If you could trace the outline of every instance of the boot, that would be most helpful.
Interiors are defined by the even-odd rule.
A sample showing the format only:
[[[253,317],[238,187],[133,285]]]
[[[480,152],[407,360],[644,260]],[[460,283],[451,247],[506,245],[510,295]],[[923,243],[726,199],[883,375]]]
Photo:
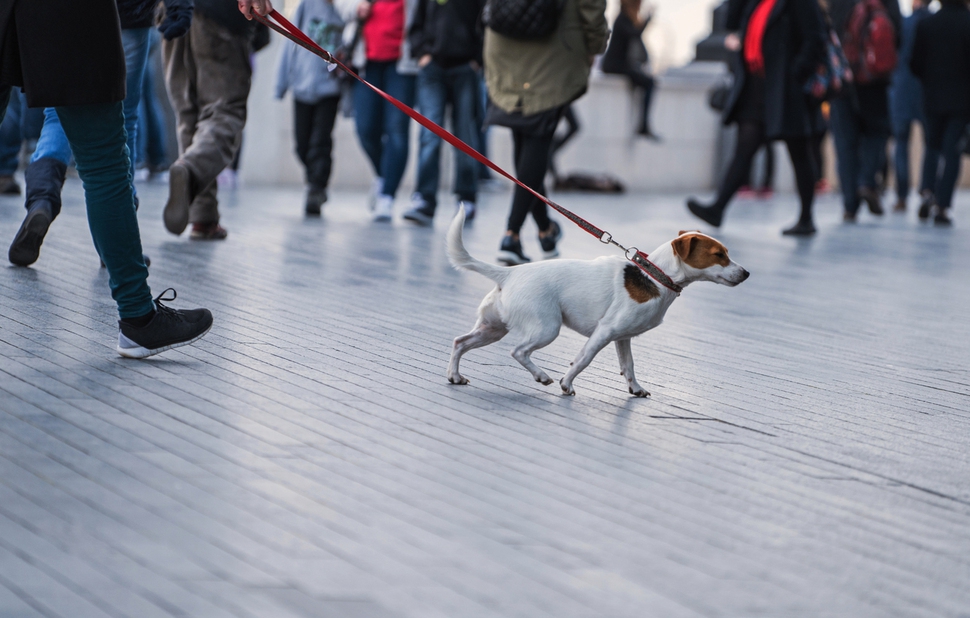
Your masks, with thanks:
[[[61,193],[66,175],[66,165],[60,161],[52,158],[45,157],[29,164],[25,173],[26,197],[25,204],[27,214],[10,247],[8,257],[11,263],[20,266],[29,266],[38,259],[40,247],[52,222],[61,210]]]

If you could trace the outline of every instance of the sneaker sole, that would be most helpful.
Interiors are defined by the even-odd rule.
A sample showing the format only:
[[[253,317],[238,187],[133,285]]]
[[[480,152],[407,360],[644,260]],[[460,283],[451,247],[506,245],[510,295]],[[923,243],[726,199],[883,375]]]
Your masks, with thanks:
[[[509,252],[500,252],[497,257],[498,262],[507,266],[514,266],[529,263],[529,260],[524,260],[513,253]]]
[[[169,183],[170,195],[163,212],[163,218],[166,229],[176,235],[180,235],[187,228],[189,217],[189,209],[191,201],[191,190],[190,186],[191,176],[188,169],[180,165],[173,165],[169,171]]]
[[[30,213],[22,225],[9,249],[8,256],[10,263],[25,267],[35,263],[39,257],[40,248],[52,222],[43,212]]]
[[[374,215],[371,220],[376,223],[383,223],[392,221],[392,215],[379,214],[381,215]]]
[[[554,251],[547,252],[543,252],[543,259],[546,260],[558,258],[560,254],[558,250],[552,250]]]
[[[424,215],[418,214],[407,213],[401,216],[403,219],[419,225],[425,227],[429,227],[433,225],[433,219]]]
[[[119,355],[126,358],[138,359],[142,359],[159,354],[163,352],[195,343],[206,335],[211,329],[212,325],[211,323],[207,329],[192,339],[155,349],[148,349],[143,347],[127,348],[123,348],[119,345],[116,349]]]

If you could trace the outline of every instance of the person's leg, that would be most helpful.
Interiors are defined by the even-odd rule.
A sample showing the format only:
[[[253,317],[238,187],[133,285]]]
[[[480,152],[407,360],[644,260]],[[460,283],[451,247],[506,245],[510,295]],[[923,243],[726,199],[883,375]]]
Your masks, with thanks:
[[[943,163],[943,169],[936,186],[935,195],[938,208],[937,223],[949,224],[948,210],[951,206],[953,194],[960,172],[962,154],[960,146],[965,134],[969,118],[963,115],[947,116],[944,122],[944,128],[940,147]]]
[[[142,85],[142,96],[139,114],[139,128],[138,132],[140,145],[139,153],[145,155],[138,157],[137,163],[146,163],[152,171],[158,171],[166,164],[166,146],[165,115],[156,96],[155,79],[161,36],[157,29],[152,28],[149,32],[149,48]]]
[[[339,105],[339,95],[322,99],[313,106],[313,117],[307,156],[308,162],[308,181],[311,186],[318,189],[325,190],[328,186],[332,168],[333,130]]]
[[[765,144],[765,125],[759,122],[744,121],[739,123],[737,141],[734,156],[722,181],[715,202],[709,206],[705,206],[693,199],[688,199],[688,209],[694,214],[703,220],[716,227],[720,226],[725,209],[735,194],[749,180],[752,161],[756,153]]]
[[[410,118],[385,100],[383,107],[385,145],[381,161],[383,184],[381,195],[394,199],[406,166],[408,157]],[[402,74],[398,72],[395,66],[390,66],[386,76],[386,92],[406,105],[410,106],[414,104],[416,76]]]
[[[0,125],[0,186],[0,193],[15,195],[20,195],[20,188],[13,179],[19,163],[19,155],[23,144],[22,125],[22,102],[20,96],[9,96],[4,108],[5,112],[4,118]]]
[[[860,204],[858,193],[859,165],[859,131],[858,122],[850,102],[844,98],[837,98],[831,101],[830,112],[830,122],[837,158],[837,168],[843,200],[844,213],[847,220],[854,220]]]
[[[452,107],[452,123],[456,136],[476,151],[479,147],[476,120],[477,74],[470,66],[464,65],[448,71],[450,96]],[[455,181],[454,192],[460,201],[475,203],[477,199],[478,181],[478,162],[467,155],[456,150],[454,154],[455,160]]]
[[[642,94],[641,108],[636,133],[640,135],[649,136],[653,135],[651,128],[650,117],[650,110],[655,86],[655,82],[654,78],[640,71],[630,71],[626,75],[633,85],[641,90]]]
[[[77,169],[84,188],[89,224],[95,246],[108,270],[110,287],[122,319],[149,315],[155,310],[147,280],[148,270],[144,262],[129,175],[130,163],[126,145],[127,137],[124,127],[123,105],[120,103],[59,107],[57,113],[74,153]]]
[[[894,170],[896,182],[896,192],[897,200],[896,211],[904,211],[906,203],[910,190],[910,165],[909,152],[912,118],[899,116],[895,119],[894,128]]]
[[[356,83],[354,87],[355,124],[358,137],[362,148],[370,161],[376,177],[381,179],[382,175],[381,164],[383,153],[384,100],[364,84]],[[386,89],[385,80],[385,72],[390,69],[392,63],[376,62],[368,61],[364,70],[364,77],[367,82],[382,90]]]
[[[167,231],[177,235],[183,232],[189,221],[189,208],[199,188],[193,182],[190,171],[180,158],[193,143],[200,112],[195,87],[197,73],[193,51],[193,31],[197,26],[193,23],[189,33],[174,40],[162,40],[162,53],[165,70],[166,87],[172,108],[176,116],[176,132],[180,157],[170,165],[169,176],[169,197],[163,212],[163,218]]]
[[[131,167],[130,172],[133,180],[135,168],[135,155],[137,151],[138,135],[139,108],[143,91],[142,86],[148,55],[149,32],[151,28],[122,29],[122,40],[124,48],[127,77],[126,86],[126,97],[123,103],[123,107],[125,118],[125,127],[128,137],[127,143],[130,156]]]
[[[925,115],[921,115],[918,119],[922,128],[924,149],[923,158],[921,169],[920,188],[920,195],[925,200],[933,193],[938,175],[940,158],[940,153],[938,149],[931,146],[928,137],[929,130],[927,120]]]
[[[811,151],[810,138],[794,138],[786,140],[795,175],[796,184],[801,206],[799,220],[795,226],[784,231],[787,235],[809,235],[815,232],[812,213],[815,189],[815,183],[818,173],[816,169],[814,158]]]
[[[431,214],[436,209],[440,178],[440,155],[442,139],[422,126],[419,131],[419,153],[417,175],[417,192],[426,205],[426,213]],[[446,86],[447,72],[433,61],[421,69],[416,78],[416,95],[417,107],[420,112],[438,125],[444,126],[448,90]]]
[[[773,145],[771,141],[766,141],[764,145],[764,163],[763,170],[764,174],[761,185],[759,190],[762,196],[773,193],[775,166],[775,161]]]
[[[546,195],[544,180],[548,165],[548,157],[552,140],[552,134],[540,135],[526,135],[513,132],[515,139],[515,168],[517,178],[527,186],[542,195]],[[540,231],[547,231],[550,225],[546,204],[517,185],[514,191],[511,211],[507,226],[507,232],[515,236],[519,234],[527,214],[531,213]]]
[[[303,165],[305,170],[305,179],[308,184],[310,183],[309,155],[311,134],[313,127],[313,105],[294,100],[294,131],[296,154]]]

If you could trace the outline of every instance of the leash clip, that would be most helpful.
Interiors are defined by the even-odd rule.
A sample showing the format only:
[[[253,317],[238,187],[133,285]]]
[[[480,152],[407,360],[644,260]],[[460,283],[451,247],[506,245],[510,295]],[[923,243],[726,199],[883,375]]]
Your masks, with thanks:
[[[613,239],[612,235],[605,230],[599,238],[599,241],[604,244],[613,244]]]
[[[630,261],[636,261],[635,258],[639,255],[639,250],[635,247],[631,247],[625,250],[625,257]]]

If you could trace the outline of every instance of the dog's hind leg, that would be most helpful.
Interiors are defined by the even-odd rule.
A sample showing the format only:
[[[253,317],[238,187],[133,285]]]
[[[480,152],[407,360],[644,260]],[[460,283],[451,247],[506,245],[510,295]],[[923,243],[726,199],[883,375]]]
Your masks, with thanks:
[[[460,385],[467,384],[468,380],[459,373],[459,364],[462,356],[470,350],[486,346],[500,340],[509,332],[505,325],[499,317],[494,305],[483,303],[479,319],[473,331],[455,339],[453,350],[450,360],[447,375],[449,382]]]
[[[533,352],[550,344],[559,335],[560,323],[548,322],[544,324],[536,324],[531,338],[516,347],[512,352],[512,356],[530,372],[536,381],[546,385],[552,384],[553,379],[534,363],[530,357]]]
[[[621,370],[621,375],[625,377],[631,394],[637,397],[647,397],[651,394],[640,386],[635,378],[634,369],[634,361],[632,353],[631,339],[622,339],[615,342],[616,349]]]
[[[560,381],[560,384],[564,394],[569,395],[575,395],[575,391],[572,386],[575,377],[585,369],[592,361],[595,357],[610,341],[614,340],[613,333],[610,329],[604,328],[601,326],[596,329],[591,336],[564,376]]]

